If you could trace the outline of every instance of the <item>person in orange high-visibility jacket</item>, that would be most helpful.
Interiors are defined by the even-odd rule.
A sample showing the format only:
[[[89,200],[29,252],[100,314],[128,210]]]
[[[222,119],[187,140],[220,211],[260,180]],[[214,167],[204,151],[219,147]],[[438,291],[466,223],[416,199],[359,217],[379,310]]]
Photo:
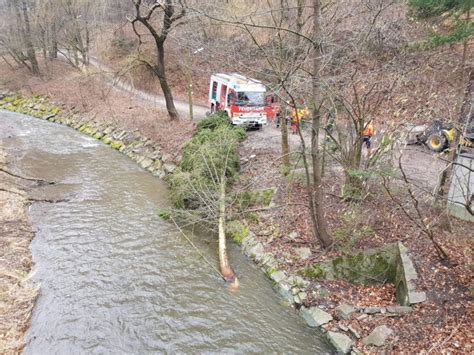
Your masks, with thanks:
[[[374,134],[374,127],[372,123],[372,120],[369,120],[364,127],[362,134],[363,140],[366,146],[369,157],[370,156],[372,152],[371,147],[371,139]]]

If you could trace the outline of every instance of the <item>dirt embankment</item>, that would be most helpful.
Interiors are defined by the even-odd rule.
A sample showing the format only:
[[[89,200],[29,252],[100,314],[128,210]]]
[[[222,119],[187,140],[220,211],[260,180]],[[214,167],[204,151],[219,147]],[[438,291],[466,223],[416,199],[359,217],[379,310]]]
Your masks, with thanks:
[[[20,353],[24,344],[23,340],[24,334],[29,326],[32,310],[38,291],[28,276],[32,267],[32,259],[29,249],[29,245],[34,235],[29,224],[26,209],[29,201],[25,191],[24,180],[10,174],[7,163],[5,154],[0,144],[0,353],[5,354]]]
[[[49,73],[44,69],[43,77],[34,77],[24,68],[11,68],[0,62],[0,85],[12,91],[20,93],[28,97],[37,95],[47,97],[49,101],[57,103],[61,110],[61,114],[71,114],[75,115],[85,122],[93,121],[99,124],[110,125],[128,131],[138,131],[144,136],[159,144],[164,153],[176,157],[180,153],[182,146],[190,137],[194,128],[194,123],[186,119],[181,119],[177,121],[170,121],[166,112],[160,105],[156,105],[149,101],[138,99],[129,93],[113,89],[107,82],[108,78],[101,73],[92,71],[88,74],[75,70],[66,63],[59,61],[48,63]],[[44,67],[43,63],[40,59],[39,64]]]

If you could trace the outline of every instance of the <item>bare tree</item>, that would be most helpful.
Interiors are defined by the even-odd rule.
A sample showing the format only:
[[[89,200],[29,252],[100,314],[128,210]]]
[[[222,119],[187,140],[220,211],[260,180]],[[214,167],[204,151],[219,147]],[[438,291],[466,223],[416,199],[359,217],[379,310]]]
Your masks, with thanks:
[[[164,45],[167,38],[173,27],[183,23],[180,20],[184,18],[186,11],[184,0],[173,1],[175,0],[167,0],[162,2],[154,1],[148,2],[140,0],[132,0],[134,5],[135,13],[133,17],[129,19],[138,38],[141,45],[142,42],[142,34],[140,34],[137,27],[137,22],[146,28],[153,38],[156,50],[156,63],[151,63],[144,61],[145,63],[153,72],[158,78],[165,98],[167,110],[171,120],[178,119],[178,113],[175,107],[171,89],[166,78],[165,61],[165,49]],[[154,24],[154,17],[158,16],[162,16],[162,23],[160,27]]]
[[[313,215],[316,220],[314,224],[316,234],[323,247],[327,248],[331,246],[332,240],[328,232],[326,219],[324,215],[323,198],[323,190],[321,168],[321,161],[319,141],[319,135],[321,123],[321,112],[323,100],[321,90],[322,81],[321,78],[322,37],[321,18],[321,0],[313,0],[313,34],[312,38],[314,53],[313,53],[311,78],[312,86],[312,113],[311,136],[311,152],[313,175],[313,192],[310,200],[313,205]]]
[[[10,19],[6,29],[0,35],[0,44],[10,55],[17,63],[22,65],[30,70],[34,75],[39,75],[40,71],[33,42],[32,30],[30,20],[30,9],[27,0],[8,0],[7,5],[8,10]]]
[[[401,175],[401,180],[406,190],[408,201],[401,200],[401,197],[393,193],[393,190],[390,184],[391,179],[388,177],[383,177],[383,186],[389,197],[399,208],[403,213],[425,236],[429,238],[440,260],[444,260],[449,261],[448,256],[442,245],[437,242],[435,232],[433,229],[437,218],[439,218],[439,214],[435,214],[427,206],[423,206],[422,196],[423,192],[417,194],[416,189],[409,180],[405,171],[402,165],[402,155],[399,155],[398,165]],[[436,217],[433,219],[433,213]]]
[[[365,193],[364,188],[370,174],[370,169],[374,168],[383,156],[390,151],[395,141],[395,133],[386,127],[379,146],[374,153],[363,159],[363,131],[369,120],[375,119],[375,115],[380,105],[391,91],[396,81],[387,84],[378,73],[373,74],[354,72],[347,80],[339,86],[326,91],[326,96],[330,102],[329,106],[335,117],[330,129],[326,129],[326,135],[328,143],[325,147],[325,152],[337,162],[342,167],[344,174],[344,184],[342,190],[342,197],[347,200],[361,200]]]

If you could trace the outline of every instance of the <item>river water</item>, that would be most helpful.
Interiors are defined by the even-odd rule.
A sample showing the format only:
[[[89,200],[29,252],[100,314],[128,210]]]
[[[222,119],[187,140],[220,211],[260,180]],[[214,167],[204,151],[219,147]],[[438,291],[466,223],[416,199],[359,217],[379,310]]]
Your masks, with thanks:
[[[39,187],[32,191],[33,198],[63,200],[55,203],[34,203],[30,208],[30,219],[36,234],[31,246],[35,267],[33,277],[42,287],[34,310],[31,327],[27,334],[25,354],[126,353],[320,353],[330,351],[319,332],[306,326],[303,320],[288,306],[283,305],[263,273],[231,243],[230,258],[241,282],[240,289],[231,291],[170,224],[157,217],[157,209],[169,206],[165,184],[116,151],[69,128],[21,115],[0,110],[0,142],[14,164],[9,168],[23,175],[54,181],[55,185]],[[202,235],[194,239],[204,256],[215,262],[217,244],[211,236]]]

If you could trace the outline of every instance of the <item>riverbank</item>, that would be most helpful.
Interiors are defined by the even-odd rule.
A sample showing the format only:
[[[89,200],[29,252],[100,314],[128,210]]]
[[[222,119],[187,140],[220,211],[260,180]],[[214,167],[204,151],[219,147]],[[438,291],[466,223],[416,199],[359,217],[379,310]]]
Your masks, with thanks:
[[[29,274],[32,268],[32,260],[29,245],[34,235],[29,224],[27,213],[28,199],[24,185],[26,181],[9,174],[7,159],[0,144],[0,267],[1,313],[0,332],[0,354],[12,354],[21,353],[24,344],[23,337],[30,324],[31,314],[38,291],[34,284],[29,280]]]
[[[451,232],[437,227],[437,240],[447,251],[453,264],[450,268],[438,261],[430,241],[389,201],[379,186],[372,186],[370,196],[360,204],[347,204],[338,197],[341,181],[340,171],[331,169],[327,172],[325,196],[330,227],[336,238],[336,247],[327,254],[313,242],[305,209],[300,207],[305,200],[304,187],[296,174],[293,181],[282,177],[278,166],[278,149],[264,144],[260,132],[252,132],[248,140],[239,149],[242,163],[241,183],[254,189],[276,188],[271,207],[245,216],[244,224],[255,233],[252,240],[248,240],[244,248],[249,256],[272,257],[265,262],[274,264],[268,272],[275,283],[288,280],[295,281],[287,291],[295,292],[290,303],[296,309],[322,309],[325,320],[323,328],[329,334],[344,334],[362,351],[374,351],[373,347],[364,345],[362,338],[367,337],[377,326],[389,326],[392,332],[380,349],[403,351],[408,348],[420,351],[432,349],[454,352],[469,352],[472,347],[472,332],[469,328],[469,316],[472,312],[472,297],[469,291],[473,271],[469,269],[472,247],[471,224],[452,220]],[[302,288],[300,279],[291,278],[303,268],[357,250],[381,246],[401,240],[410,250],[418,273],[420,291],[427,293],[427,302],[412,307],[408,313],[394,315],[386,310],[396,305],[394,285],[389,283],[367,286],[336,280],[321,280],[306,278]],[[61,106],[61,112],[56,112],[54,105],[45,108],[43,98],[35,98],[41,102],[15,102],[24,108],[19,111],[56,122],[67,124],[76,129],[101,140],[124,153],[157,176],[173,172],[180,159],[180,149],[189,139],[193,125],[183,121],[190,130],[181,134],[177,125],[174,132],[170,129],[165,132],[175,138],[176,145],[169,145],[157,135],[150,137],[143,122],[152,118],[133,120],[124,117],[124,121],[113,122],[114,115],[104,117],[96,115],[92,117],[68,105]],[[349,319],[342,319],[336,307],[344,304],[352,306],[357,310]],[[425,159],[423,171],[436,170],[436,160],[429,160],[425,152],[416,150],[421,160]],[[154,149],[160,149],[158,156],[149,156]],[[167,118],[157,118],[165,123]],[[142,131],[146,136],[139,138]],[[61,102],[56,96],[54,101]]]
[[[173,225],[160,218],[156,211],[169,207],[169,192],[165,182],[154,177],[131,160],[97,141],[68,127],[16,113],[0,110],[0,136],[6,151],[15,158],[13,169],[23,175],[53,181],[54,185],[33,189],[30,197],[55,203],[33,203],[28,214],[36,235],[30,246],[35,263],[34,279],[41,284],[41,294],[36,303],[30,328],[27,334],[25,352],[44,353],[68,352],[145,353],[201,353],[231,351],[242,353],[298,353],[302,352],[325,353],[330,350],[320,333],[307,327],[297,314],[283,304],[264,275],[244,256],[236,245],[229,243],[229,254],[236,272],[244,278],[238,290],[230,290],[209,265],[203,264],[203,256],[212,263],[217,263],[214,236],[198,232],[189,236],[200,250],[195,250]]]

